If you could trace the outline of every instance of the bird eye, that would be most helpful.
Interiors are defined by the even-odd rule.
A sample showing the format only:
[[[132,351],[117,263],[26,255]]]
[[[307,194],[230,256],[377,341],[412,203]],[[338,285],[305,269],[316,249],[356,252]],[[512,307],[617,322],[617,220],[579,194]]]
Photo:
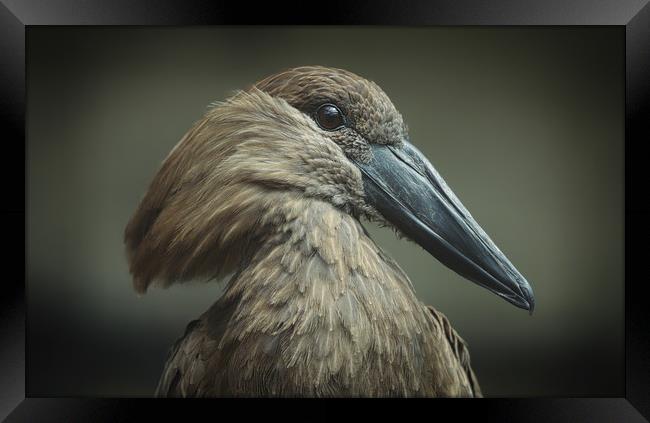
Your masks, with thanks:
[[[317,122],[323,129],[328,130],[334,130],[339,128],[344,125],[344,117],[342,112],[335,106],[331,104],[324,104],[318,108],[316,114],[316,118]]]

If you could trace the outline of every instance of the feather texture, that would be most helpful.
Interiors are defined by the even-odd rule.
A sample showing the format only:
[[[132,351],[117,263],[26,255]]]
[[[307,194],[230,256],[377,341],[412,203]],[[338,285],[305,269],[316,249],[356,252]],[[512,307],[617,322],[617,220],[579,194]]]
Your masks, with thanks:
[[[231,280],[222,298],[198,320],[191,323],[183,337],[172,348],[157,392],[158,396],[252,396],[265,395],[300,396],[480,396],[480,390],[470,366],[466,345],[452,328],[444,315],[424,305],[416,298],[410,282],[398,265],[387,257],[365,233],[358,221],[323,202],[304,199],[300,214],[291,213],[292,206],[279,201],[271,214],[296,216],[277,227],[276,235],[260,247],[247,266]],[[357,257],[346,255],[349,250],[358,251]]]

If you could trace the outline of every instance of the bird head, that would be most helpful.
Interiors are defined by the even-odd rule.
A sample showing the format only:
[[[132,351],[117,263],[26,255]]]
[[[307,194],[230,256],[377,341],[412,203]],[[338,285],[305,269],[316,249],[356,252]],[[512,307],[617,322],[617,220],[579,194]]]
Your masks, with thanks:
[[[519,307],[532,311],[534,302],[531,286],[496,246],[461,203],[429,161],[410,141],[404,120],[389,98],[378,85],[348,71],[317,66],[295,68],[273,75],[213,106],[188,132],[166,158],[126,229],[125,239],[136,290],[143,292],[152,281],[159,280],[165,284],[197,277],[217,277],[235,269],[252,242],[262,236],[279,217],[274,211],[283,210],[285,220],[307,201],[323,201],[355,217],[365,217],[388,225],[419,245],[452,270]]]

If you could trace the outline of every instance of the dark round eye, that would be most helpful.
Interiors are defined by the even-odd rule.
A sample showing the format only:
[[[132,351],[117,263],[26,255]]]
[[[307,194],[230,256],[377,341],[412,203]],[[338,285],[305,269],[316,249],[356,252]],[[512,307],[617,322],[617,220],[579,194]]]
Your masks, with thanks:
[[[330,130],[334,130],[344,125],[344,117],[341,111],[335,106],[331,104],[324,104],[317,109],[316,116],[317,122],[323,129]]]

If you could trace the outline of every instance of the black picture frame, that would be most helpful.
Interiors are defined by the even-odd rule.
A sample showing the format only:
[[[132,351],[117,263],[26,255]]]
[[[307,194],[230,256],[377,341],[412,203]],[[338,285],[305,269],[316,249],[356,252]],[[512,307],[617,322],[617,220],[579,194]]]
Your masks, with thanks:
[[[355,4],[333,1],[306,6],[295,4],[154,0],[143,1],[59,0],[0,0],[0,113],[5,162],[0,168],[3,185],[0,208],[4,225],[5,265],[0,316],[0,416],[8,421],[121,421],[162,416],[186,416],[199,412],[214,412],[215,405],[206,401],[171,401],[141,399],[37,398],[25,396],[25,266],[20,264],[25,242],[20,229],[26,230],[26,215],[25,174],[25,33],[31,25],[153,25],[283,24],[446,25],[609,25],[625,27],[626,75],[625,184],[625,342],[626,372],[625,396],[618,398],[535,398],[471,400],[436,400],[435,405],[426,403],[427,413],[444,413],[458,419],[480,416],[502,421],[579,422],[643,422],[650,415],[650,323],[645,307],[644,284],[649,209],[645,205],[645,194],[650,177],[644,166],[643,143],[650,139],[650,7],[647,0],[558,0],[540,1],[530,0],[476,1],[472,0],[416,1],[407,4],[385,1],[362,1]],[[263,412],[287,412],[285,406],[267,402]],[[239,418],[256,410],[239,405]],[[217,413],[225,412],[219,403]]]

